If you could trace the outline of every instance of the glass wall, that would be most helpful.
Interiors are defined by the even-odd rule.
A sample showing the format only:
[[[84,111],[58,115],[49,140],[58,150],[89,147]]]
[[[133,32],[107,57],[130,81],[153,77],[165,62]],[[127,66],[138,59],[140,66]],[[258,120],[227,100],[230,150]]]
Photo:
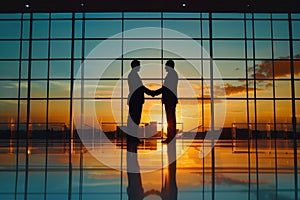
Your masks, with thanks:
[[[157,89],[164,79],[165,75],[163,64],[169,59],[175,60],[175,70],[185,78],[179,79],[178,96],[180,104],[191,114],[188,119],[180,119],[178,127],[184,133],[193,130],[198,133],[205,133],[211,129],[211,118],[217,118],[218,113],[212,113],[212,107],[218,107],[219,102],[226,103],[225,120],[221,138],[230,140],[230,148],[237,152],[242,151],[247,155],[240,167],[248,170],[239,175],[249,181],[249,191],[258,190],[259,184],[265,179],[274,183],[276,189],[282,190],[282,194],[294,191],[294,184],[284,185],[290,179],[298,188],[297,150],[297,141],[294,132],[299,133],[300,128],[298,124],[292,124],[294,116],[300,122],[300,14],[274,13],[131,13],[46,13],[0,14],[0,133],[3,140],[14,139],[9,145],[17,150],[18,156],[2,164],[10,166],[8,162],[17,163],[18,177],[13,177],[11,181],[26,179],[26,183],[39,180],[44,184],[39,188],[31,188],[26,185],[22,188],[12,187],[8,191],[22,198],[25,193],[36,198],[43,198],[43,194],[34,194],[38,191],[48,192],[53,199],[63,193],[65,199],[73,192],[73,197],[80,197],[84,189],[74,186],[79,181],[84,182],[82,168],[90,166],[84,166],[82,159],[83,145],[71,143],[77,137],[73,119],[74,102],[81,101],[87,104],[94,100],[99,123],[107,134],[115,134],[117,127],[127,123],[127,75],[130,69],[130,61],[138,58],[145,67],[156,64],[154,68],[146,68],[140,73],[144,83],[154,82],[158,84],[145,84],[151,89]],[[142,122],[156,121],[162,127],[165,122],[165,112],[161,109],[160,97],[152,98],[147,96],[142,117]],[[176,47],[184,49],[186,37],[191,38],[203,48],[183,58],[164,49]],[[60,145],[65,147],[61,153],[67,157],[64,161],[51,163],[51,154],[48,155],[48,145]],[[145,32],[141,35],[131,34],[130,30],[145,27],[158,28],[153,30],[171,29],[181,33],[185,36],[175,36],[166,31]],[[204,159],[215,160],[215,164],[200,165],[213,170],[227,166],[222,163],[221,154],[214,154]],[[108,39],[113,45],[103,54],[93,56],[93,49]],[[32,171],[28,172],[28,166],[35,167],[63,168],[68,170],[51,171],[41,175]],[[73,99],[74,81],[81,81],[85,84],[80,97]],[[188,95],[180,84],[187,79],[194,90],[195,96]],[[30,139],[39,139],[46,142],[43,147],[39,147],[39,157],[34,156],[34,141]],[[63,186],[61,191],[48,187],[55,177],[60,178]],[[98,76],[85,76],[92,70],[105,67],[109,63],[100,80]],[[101,197],[113,197],[121,188],[110,188]],[[143,45],[153,47],[142,51],[125,52]],[[116,172],[111,175],[122,186],[121,172]],[[281,170],[290,170],[288,176],[276,173]],[[285,163],[284,152],[290,156],[289,164]],[[119,105],[119,110],[108,109],[112,104]],[[210,86],[220,82],[224,83],[222,88]],[[273,156],[267,158],[260,152],[269,152]],[[96,91],[90,90],[95,81],[98,85]],[[216,65],[222,77],[215,76]],[[150,76],[153,71],[158,72],[159,76]],[[47,144],[50,138],[58,141]],[[257,194],[249,193],[248,199]],[[269,170],[273,169],[269,174],[261,173]],[[196,104],[198,111],[193,114]],[[212,106],[211,90],[214,98]],[[80,154],[71,154],[77,150]],[[277,140],[286,141],[278,144]],[[277,150],[282,145],[283,150]],[[223,88],[225,93],[219,92]],[[266,164],[266,158],[270,163]]]
[[[137,35],[125,32],[128,30],[145,27],[168,28],[182,33],[198,42],[214,61],[220,72],[224,83],[225,95],[215,95],[216,100],[225,100],[227,105],[225,127],[231,127],[232,123],[263,123],[272,123],[276,129],[276,123],[286,123],[291,124],[292,110],[297,108],[299,77],[299,27],[299,14],[257,14],[185,13],[42,13],[38,14],[2,14],[0,23],[3,30],[0,35],[1,49],[0,62],[1,78],[1,123],[4,124],[2,130],[11,122],[18,124],[27,123],[28,119],[32,124],[39,123],[40,127],[33,127],[47,130],[56,127],[59,122],[70,128],[71,89],[74,79],[84,59],[88,59],[88,66],[94,67],[100,60],[113,61],[99,84],[107,89],[99,87],[96,97],[100,103],[112,97],[111,88],[130,68],[130,61],[135,58],[140,59],[143,65],[152,62],[163,63],[168,59],[174,59],[179,73],[183,74],[188,79],[192,79],[198,93],[197,98],[202,102],[206,99],[203,82],[210,80],[209,63],[210,58],[205,58],[199,49],[199,57],[192,57],[182,58],[163,51],[134,52],[121,56],[123,52],[137,44],[148,45],[149,42],[153,48],[168,48],[168,44],[179,46],[183,44],[184,38],[175,38],[167,33],[153,32]],[[125,31],[124,35],[114,38],[114,48],[106,55],[96,57],[88,56],[94,48],[108,38]],[[209,121],[205,111],[206,103],[200,103],[203,111],[201,119],[203,125],[209,126]],[[198,74],[185,68],[191,60],[199,60],[195,67]],[[128,98],[125,94],[117,97],[120,101]],[[179,97],[183,104],[188,96]],[[290,74],[293,67],[294,74]],[[296,106],[292,106],[294,99]],[[100,77],[94,77],[95,81]]]

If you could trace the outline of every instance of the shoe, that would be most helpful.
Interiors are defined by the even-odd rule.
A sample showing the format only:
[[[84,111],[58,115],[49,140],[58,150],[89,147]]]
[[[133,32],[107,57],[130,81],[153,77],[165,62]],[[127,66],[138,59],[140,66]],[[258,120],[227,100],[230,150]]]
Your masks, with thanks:
[[[164,139],[166,140],[162,140],[161,143],[164,144],[169,144],[171,141],[168,139]]]

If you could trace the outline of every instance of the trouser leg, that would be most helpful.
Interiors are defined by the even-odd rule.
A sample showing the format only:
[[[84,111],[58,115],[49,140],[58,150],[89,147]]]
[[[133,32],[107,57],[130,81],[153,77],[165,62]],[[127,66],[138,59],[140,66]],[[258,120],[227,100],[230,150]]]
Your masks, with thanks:
[[[169,141],[173,139],[176,135],[176,104],[175,106],[171,106],[165,105],[165,109],[167,118],[167,125],[168,123],[167,132],[167,138]]]
[[[140,123],[142,110],[142,104],[138,105],[135,105],[133,104],[129,106],[129,114],[127,122],[127,142],[131,142],[138,141],[137,139],[138,133],[138,128]]]

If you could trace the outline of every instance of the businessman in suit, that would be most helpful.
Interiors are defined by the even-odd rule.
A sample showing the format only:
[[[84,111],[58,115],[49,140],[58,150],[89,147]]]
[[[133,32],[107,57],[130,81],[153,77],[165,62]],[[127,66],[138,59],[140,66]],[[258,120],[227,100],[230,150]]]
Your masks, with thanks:
[[[139,61],[135,59],[131,63],[131,68],[132,68],[128,76],[128,80],[129,92],[128,99],[127,103],[129,107],[129,113],[127,123],[127,128],[131,135],[127,134],[127,142],[140,143],[139,139],[137,137],[138,126],[139,126],[141,119],[142,110],[144,102],[144,93],[148,94],[153,96],[153,91],[150,90],[144,86],[140,77],[138,73],[140,69],[140,61]]]
[[[178,75],[174,68],[175,64],[173,60],[168,60],[165,65],[165,69],[167,72],[167,76],[166,76],[162,87],[159,89],[153,92],[155,96],[161,94],[162,94],[162,103],[164,104],[166,113],[168,127],[167,128],[167,138],[161,142],[164,143],[169,143],[175,138],[176,134],[176,106],[178,102],[177,93],[178,79]]]

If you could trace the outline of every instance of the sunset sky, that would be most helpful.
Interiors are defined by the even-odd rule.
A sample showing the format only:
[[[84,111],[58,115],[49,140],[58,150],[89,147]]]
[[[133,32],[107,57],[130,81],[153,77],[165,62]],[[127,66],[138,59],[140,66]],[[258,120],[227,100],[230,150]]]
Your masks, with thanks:
[[[256,14],[254,24],[250,15],[246,17],[246,30],[244,25],[243,15],[235,14],[214,14],[213,19],[211,36],[209,32],[209,21],[206,15],[202,16],[204,20],[199,20],[200,14],[192,13],[185,15],[173,15],[169,13],[164,13],[165,20],[156,20],[157,13],[147,14],[148,19],[139,20],[140,14],[126,13],[124,23],[124,33],[123,51],[146,46],[151,48],[130,52],[123,55],[124,60],[120,59],[122,52],[122,42],[120,35],[122,21],[118,19],[118,13],[108,13],[107,16],[101,15],[101,20],[95,20],[93,14],[88,14],[84,30],[82,20],[76,20],[74,49],[71,49],[71,19],[52,19],[50,26],[46,14],[33,21],[32,46],[30,101],[30,118],[32,122],[45,122],[48,114],[48,122],[63,122],[69,126],[70,122],[71,54],[74,50],[74,76],[82,74],[78,70],[82,63],[80,59],[84,55],[85,60],[84,74],[84,98],[96,98],[95,108],[98,120],[104,124],[108,122],[115,122],[120,124],[122,115],[124,124],[127,119],[128,108],[126,104],[128,95],[127,76],[130,70],[130,63],[133,58],[140,59],[142,64],[140,75],[145,85],[151,89],[158,89],[161,85],[166,73],[161,64],[162,59],[164,64],[167,58],[175,59],[175,68],[180,77],[178,88],[178,96],[180,100],[177,110],[178,122],[183,123],[185,132],[201,125],[210,127],[210,63],[208,54],[211,48],[214,62],[214,80],[215,116],[217,120],[220,112],[224,112],[226,116],[224,126],[229,128],[233,122],[240,123],[247,123],[247,96],[249,108],[249,122],[255,122],[255,101],[256,105],[257,122],[273,123],[275,113],[277,123],[284,123],[291,122],[292,109],[291,102],[292,97],[291,93],[290,50],[288,23],[285,15],[274,15],[272,22],[267,14]],[[17,20],[12,22],[2,20],[0,25],[5,27],[0,34],[0,107],[1,111],[0,118],[1,123],[6,123],[12,120],[17,122],[19,77],[20,75],[20,122],[26,122],[28,86],[29,46],[29,41],[22,41],[22,60],[20,64],[20,42],[13,39],[20,38],[20,28],[21,22]],[[156,121],[161,123],[161,117],[164,116],[159,97],[147,99],[143,111],[142,122]],[[295,89],[295,97],[300,99],[300,42],[296,40],[293,42]],[[107,48],[105,53],[95,57],[91,52],[107,38],[113,36],[117,37],[111,43],[111,48]],[[112,62],[102,75],[101,81],[97,75],[85,76],[89,71],[103,68],[107,62]],[[292,33],[294,39],[300,39],[299,21],[294,20]],[[151,31],[140,34],[128,31],[140,27],[157,27]],[[165,50],[169,48],[182,49],[188,49],[185,57]],[[184,36],[194,38],[201,48],[189,49],[190,43]],[[29,39],[29,23],[24,23],[22,39]],[[183,33],[184,37],[165,30],[159,31],[161,26]],[[296,99],[296,116],[300,117],[300,100]],[[210,35],[213,39],[210,47],[209,41]],[[226,105],[226,109],[220,109],[221,105]],[[162,41],[161,36],[168,39]],[[218,68],[220,75],[215,73]],[[21,70],[19,74],[19,67],[21,63]],[[96,83],[97,89],[93,91]],[[229,18],[224,20],[219,17]],[[182,17],[182,19],[170,19]],[[189,17],[194,19],[183,19]],[[85,102],[90,103],[90,99]]]

